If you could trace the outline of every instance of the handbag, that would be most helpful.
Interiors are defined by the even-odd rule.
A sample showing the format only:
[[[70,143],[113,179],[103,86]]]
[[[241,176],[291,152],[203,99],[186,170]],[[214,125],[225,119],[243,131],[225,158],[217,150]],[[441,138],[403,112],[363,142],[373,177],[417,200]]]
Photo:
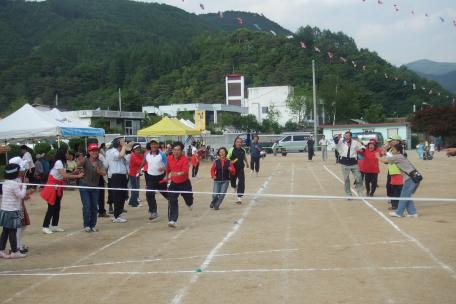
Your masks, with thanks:
[[[414,170],[409,173],[408,172],[408,176],[412,179],[412,181],[416,183],[420,183],[423,179],[423,177],[421,173],[416,170]]]

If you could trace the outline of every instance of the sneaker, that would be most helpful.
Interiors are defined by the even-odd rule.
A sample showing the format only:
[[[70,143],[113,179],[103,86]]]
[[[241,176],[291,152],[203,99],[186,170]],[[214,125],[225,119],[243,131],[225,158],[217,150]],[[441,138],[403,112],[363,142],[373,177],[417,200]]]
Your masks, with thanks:
[[[397,217],[401,218],[402,216],[397,214],[396,212],[391,212],[388,214],[392,217]]]
[[[52,230],[47,227],[43,227],[42,230],[43,233],[47,234],[51,234],[54,232]]]
[[[10,253],[10,257],[8,258],[13,259],[23,258],[27,257],[27,254],[24,254],[18,251],[16,252],[14,252]]]
[[[242,198],[240,197],[238,197],[236,203],[236,204],[241,205],[242,203]]]
[[[418,216],[418,214],[416,213],[414,214],[408,214],[407,217],[412,218],[417,218]]]
[[[159,215],[158,217],[158,213],[154,212],[155,213],[149,213],[149,220],[153,221],[154,220],[158,219]]]
[[[10,257],[10,255],[6,253],[6,252],[2,250],[1,252],[0,250],[0,258],[7,259],[11,258]]]
[[[112,222],[115,223],[123,223],[127,222],[127,219],[124,218],[120,216],[117,218],[113,218]]]
[[[96,227],[92,227],[91,230],[93,232],[99,232],[99,231]]]
[[[85,227],[84,230],[85,232],[90,233],[91,232],[91,228],[89,227]]]
[[[50,226],[50,229],[54,232],[64,232],[65,230],[57,226]]]
[[[176,222],[173,221],[169,221],[168,223],[168,227],[174,228],[178,227],[177,226]]]
[[[24,254],[28,252],[29,250],[27,246],[24,245],[18,249],[20,252]]]

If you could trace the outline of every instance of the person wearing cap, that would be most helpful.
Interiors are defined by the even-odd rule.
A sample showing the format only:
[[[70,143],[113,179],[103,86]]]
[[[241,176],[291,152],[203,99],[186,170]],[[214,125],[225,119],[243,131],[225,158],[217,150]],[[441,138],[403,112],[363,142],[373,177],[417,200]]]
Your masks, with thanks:
[[[351,197],[352,195],[350,185],[351,187],[349,176],[350,172],[354,175],[355,179],[355,184],[358,195],[362,195],[363,188],[362,177],[359,168],[357,159],[357,155],[358,151],[365,149],[363,145],[359,141],[352,139],[352,133],[348,131],[344,133],[344,137],[342,140],[342,135],[340,134],[334,138],[336,144],[336,148],[340,155],[340,160],[341,168],[344,179],[344,188],[347,196]]]
[[[165,177],[165,171],[167,164],[167,155],[163,151],[159,150],[159,145],[157,141],[153,140],[149,143],[150,150],[145,154],[142,166],[145,168],[146,174],[146,186],[147,190],[146,195],[147,200],[149,209],[149,220],[156,220],[158,217],[157,208],[157,204],[155,196],[156,192],[154,191],[160,191],[161,195],[166,199],[168,199],[168,193],[162,191],[166,191],[166,183],[160,183]]]
[[[133,143],[131,153],[129,159],[129,179],[131,190],[130,194],[129,205],[134,208],[143,206],[139,202],[139,193],[138,189],[140,188],[140,176],[141,166],[143,162],[144,158],[143,154],[141,152],[141,145],[138,143]]]
[[[27,256],[20,252],[17,245],[17,229],[22,227],[21,203],[23,199],[27,199],[33,191],[31,189],[27,191],[25,186],[20,184],[20,180],[18,179],[20,170],[20,166],[16,164],[7,164],[4,169],[5,182],[3,184],[2,188],[3,194],[0,209],[0,224],[3,228],[0,238],[0,258],[22,258]],[[5,251],[8,239],[10,243],[11,253]]]
[[[127,145],[124,138],[118,138],[113,141],[113,146],[107,153],[106,158],[108,165],[108,178],[110,178],[110,187],[123,190],[112,190],[112,198],[114,206],[113,223],[124,223],[128,221],[121,215],[124,211],[124,205],[128,195],[128,182],[127,178],[128,174],[128,165],[125,157],[128,144]]]
[[[81,153],[78,158],[77,165],[83,169],[84,177],[79,182],[79,188],[82,205],[83,225],[85,232],[96,232],[98,231],[96,227],[98,214],[99,189],[94,189],[99,186],[100,177],[105,176],[106,172],[103,163],[99,158],[99,151],[97,143],[88,144],[87,152],[88,150],[89,157],[84,157]]]
[[[363,159],[359,164],[361,173],[364,174],[366,193],[367,196],[374,196],[375,191],[377,187],[378,175],[380,171],[379,166],[379,156],[383,156],[383,153],[379,147],[377,147],[377,142],[375,139],[371,139],[367,145],[367,149],[359,151],[358,154],[362,155]]]
[[[388,164],[388,168],[386,186],[386,192],[388,197],[394,197],[397,192],[396,187],[393,187],[392,183],[391,182],[391,175],[397,175],[399,171],[399,168],[394,164]],[[402,140],[400,136],[396,134],[387,138],[386,143],[385,143],[383,148],[384,154],[390,152],[391,154],[392,147],[396,145],[401,143]],[[406,157],[407,157],[407,155],[404,151],[402,154]],[[392,200],[390,200],[389,203],[392,204]]]

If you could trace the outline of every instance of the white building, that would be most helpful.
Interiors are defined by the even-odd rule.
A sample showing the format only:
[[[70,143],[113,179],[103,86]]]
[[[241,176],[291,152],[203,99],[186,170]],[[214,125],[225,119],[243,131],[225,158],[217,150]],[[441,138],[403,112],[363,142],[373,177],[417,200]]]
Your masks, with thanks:
[[[269,110],[272,106],[279,114],[278,121],[280,125],[284,126],[286,122],[290,120],[296,121],[295,117],[288,108],[286,102],[288,98],[294,95],[294,88],[291,86],[273,86],[269,87],[258,87],[248,88],[248,97],[245,101],[248,108],[248,113],[254,115],[260,123],[267,118]]]

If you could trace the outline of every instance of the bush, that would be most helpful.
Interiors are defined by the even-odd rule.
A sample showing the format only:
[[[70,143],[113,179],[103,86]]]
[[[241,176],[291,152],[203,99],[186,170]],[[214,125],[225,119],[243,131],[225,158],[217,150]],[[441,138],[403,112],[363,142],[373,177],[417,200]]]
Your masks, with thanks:
[[[47,154],[51,149],[52,148],[50,144],[48,143],[37,143],[34,148],[35,155],[36,154],[40,154],[44,153]]]
[[[58,142],[56,141],[52,143],[52,145],[53,149],[58,150]],[[64,143],[66,142],[60,141],[60,147],[67,147],[68,149],[68,144]]]
[[[4,165],[0,165],[0,180],[4,180],[4,170],[5,166]]]

